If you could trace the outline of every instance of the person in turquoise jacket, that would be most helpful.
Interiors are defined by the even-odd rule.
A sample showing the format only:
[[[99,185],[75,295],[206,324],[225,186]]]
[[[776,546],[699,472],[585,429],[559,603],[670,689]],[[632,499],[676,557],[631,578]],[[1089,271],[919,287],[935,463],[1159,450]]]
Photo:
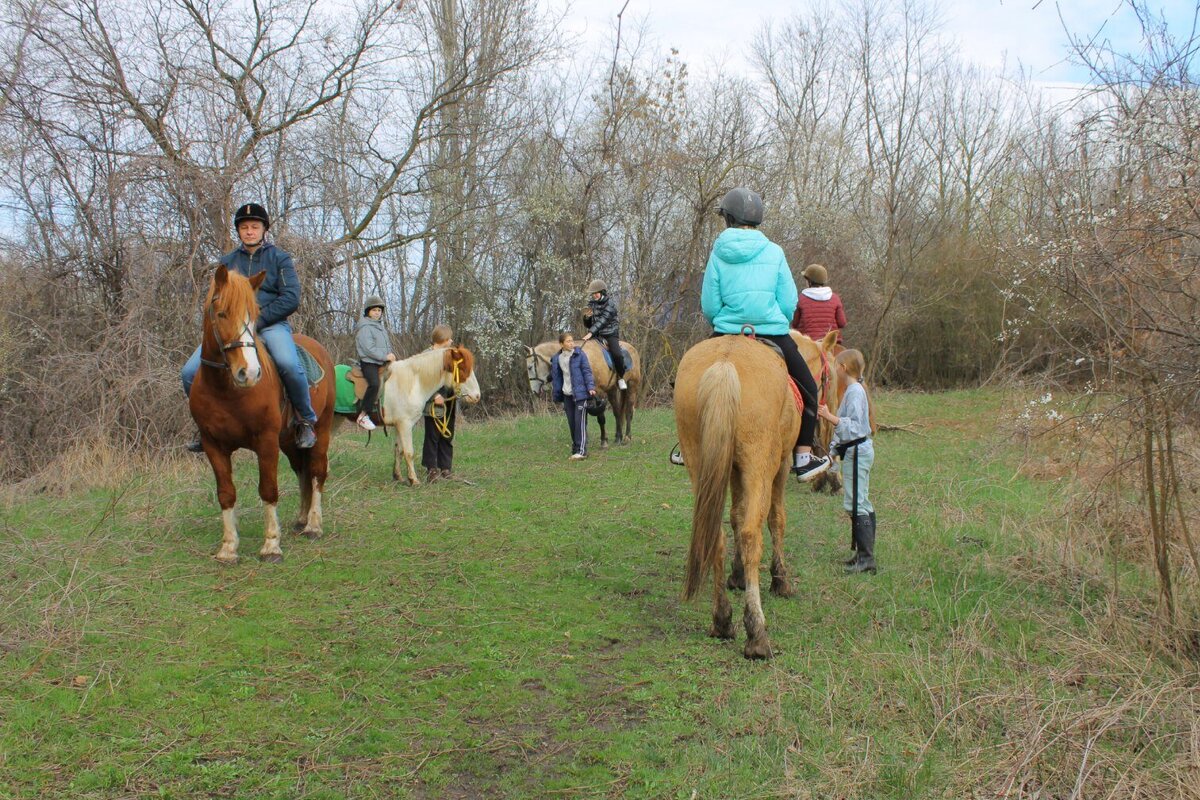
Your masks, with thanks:
[[[714,335],[741,334],[745,325],[753,326],[755,336],[775,342],[783,353],[788,372],[801,389],[805,404],[799,436],[794,449],[792,472],[806,482],[829,469],[829,459],[812,453],[817,421],[817,385],[795,343],[788,334],[792,310],[796,307],[799,293],[782,249],[757,229],[763,219],[763,205],[760,195],[746,188],[734,188],[723,197],[718,210],[728,227],[715,240],[705,270],[701,299],[702,312],[714,329]]]

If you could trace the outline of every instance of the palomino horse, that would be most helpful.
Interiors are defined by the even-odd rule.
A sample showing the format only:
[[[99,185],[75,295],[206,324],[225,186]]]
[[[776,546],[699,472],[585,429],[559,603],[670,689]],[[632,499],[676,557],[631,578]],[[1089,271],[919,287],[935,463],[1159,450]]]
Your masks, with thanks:
[[[641,382],[640,355],[635,347],[627,342],[621,341],[622,348],[628,351],[631,363],[627,365],[624,376],[628,388],[623,391],[618,388],[616,372],[605,362],[603,345],[592,338],[582,345],[592,371],[597,390],[606,394],[616,422],[614,441],[618,444],[631,442],[631,427]],[[545,341],[531,348],[527,346],[526,368],[531,390],[536,396],[550,383],[550,360],[560,352],[560,345],[555,341]],[[598,417],[601,434],[601,447],[608,447],[605,413],[600,413]]]
[[[296,447],[293,425],[285,424],[291,414],[283,388],[270,357],[254,335],[254,323],[259,313],[254,293],[266,275],[260,272],[249,280],[222,265],[216,269],[206,300],[200,366],[190,392],[189,407],[200,431],[201,441],[216,478],[223,528],[222,545],[215,558],[228,565],[238,562],[238,532],[236,524],[236,491],[232,478],[231,458],[233,451],[244,447],[257,453],[259,469],[259,494],[264,504],[264,541],[258,557],[267,562],[281,562],[280,529],[276,511],[278,500],[277,471],[280,448],[284,451],[299,482],[301,497],[299,516],[293,528],[313,539],[322,533],[321,497],[327,474],[327,454],[334,409],[333,363],[325,349],[312,338],[296,334],[293,339],[315,357],[325,372],[325,378],[310,390],[313,408],[319,416],[315,428],[317,443],[311,450]]]
[[[787,598],[793,594],[784,553],[785,508],[784,491],[801,418],[783,360],[769,348],[744,336],[721,336],[702,341],[686,352],[677,370],[674,399],[678,438],[694,494],[692,532],[684,594],[690,600],[699,590],[705,574],[711,572],[714,599],[712,637],[734,638],[731,606],[727,598],[724,572],[725,538],[722,524],[727,492],[732,494],[731,522],[734,530],[735,553],[730,585],[746,589],[743,619],[747,640],[743,652],[746,658],[770,658],[772,651],[762,609],[758,575],[762,551],[762,528],[765,521],[772,535],[771,593]]]
[[[438,389],[444,386],[452,388],[457,396],[471,403],[479,402],[481,392],[474,370],[475,361],[473,355],[466,347],[457,346],[449,348],[428,350],[401,361],[391,362],[386,368],[382,407],[383,423],[395,427],[393,480],[401,480],[401,461],[406,462],[409,485],[419,484],[414,465],[412,429],[422,416],[425,405]]]

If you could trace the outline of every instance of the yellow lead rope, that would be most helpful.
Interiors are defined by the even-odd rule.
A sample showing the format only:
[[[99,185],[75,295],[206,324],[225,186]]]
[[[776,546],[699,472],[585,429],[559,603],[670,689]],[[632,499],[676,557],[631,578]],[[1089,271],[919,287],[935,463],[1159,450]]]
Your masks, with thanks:
[[[461,384],[460,365],[463,361],[460,357],[452,360],[452,387],[454,391],[454,396],[444,403],[446,413],[440,418],[434,413],[430,413],[436,428],[445,439],[451,439],[453,435],[449,425],[449,421],[453,414],[453,405],[456,401],[459,388]]]

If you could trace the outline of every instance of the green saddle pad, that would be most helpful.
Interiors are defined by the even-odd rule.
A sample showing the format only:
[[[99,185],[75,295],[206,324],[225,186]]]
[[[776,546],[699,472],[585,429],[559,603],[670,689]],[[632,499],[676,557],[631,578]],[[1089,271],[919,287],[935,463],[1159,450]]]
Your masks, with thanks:
[[[306,373],[308,381],[310,386],[316,386],[325,376],[324,370],[319,363],[303,346],[297,345],[297,349],[300,361]]]
[[[355,394],[355,386],[349,378],[349,373],[352,369],[351,365],[339,364],[335,366],[335,413],[350,414],[357,412],[357,400]]]

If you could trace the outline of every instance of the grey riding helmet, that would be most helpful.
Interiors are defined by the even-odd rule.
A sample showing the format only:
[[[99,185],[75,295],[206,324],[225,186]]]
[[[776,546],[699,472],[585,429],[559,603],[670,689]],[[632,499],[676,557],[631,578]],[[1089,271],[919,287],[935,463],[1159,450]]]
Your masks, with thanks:
[[[731,190],[725,194],[720,203],[719,210],[722,214],[728,216],[735,224],[756,226],[762,223],[764,212],[762,198],[755,192],[745,187],[739,187]]]

